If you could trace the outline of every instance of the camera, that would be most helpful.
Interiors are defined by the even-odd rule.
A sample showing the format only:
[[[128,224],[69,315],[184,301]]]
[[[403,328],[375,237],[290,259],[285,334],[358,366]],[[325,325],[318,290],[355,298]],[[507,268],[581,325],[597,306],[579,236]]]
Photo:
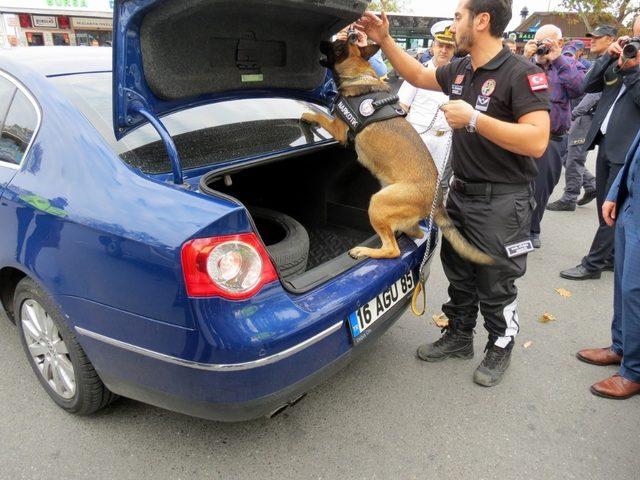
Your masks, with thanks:
[[[536,43],[537,48],[535,53],[539,56],[544,56],[550,53],[550,49],[548,45],[541,41]]]
[[[347,38],[349,43],[353,44],[357,43],[358,39],[358,33],[356,29],[352,27],[348,29],[347,34]]]
[[[624,43],[622,53],[623,58],[630,59],[635,59],[637,56],[640,49],[640,37],[633,37]]]

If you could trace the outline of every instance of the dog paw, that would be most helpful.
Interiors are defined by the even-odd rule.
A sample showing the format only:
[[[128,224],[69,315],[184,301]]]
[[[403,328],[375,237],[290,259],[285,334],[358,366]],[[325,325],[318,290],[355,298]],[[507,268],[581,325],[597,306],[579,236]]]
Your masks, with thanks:
[[[315,120],[315,114],[310,112],[304,112],[301,117],[300,120],[301,123],[310,125],[317,124]]]
[[[367,255],[365,252],[364,248],[360,247],[356,247],[352,249],[348,252],[348,253],[352,258],[357,260],[360,259],[367,257]]]

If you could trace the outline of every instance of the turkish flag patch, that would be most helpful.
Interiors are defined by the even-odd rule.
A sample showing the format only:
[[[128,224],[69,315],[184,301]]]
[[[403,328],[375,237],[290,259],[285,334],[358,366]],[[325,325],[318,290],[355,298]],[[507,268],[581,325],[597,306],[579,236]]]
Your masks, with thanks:
[[[547,77],[545,73],[538,73],[532,74],[527,76],[532,93],[533,92],[544,90],[548,90],[548,82]]]

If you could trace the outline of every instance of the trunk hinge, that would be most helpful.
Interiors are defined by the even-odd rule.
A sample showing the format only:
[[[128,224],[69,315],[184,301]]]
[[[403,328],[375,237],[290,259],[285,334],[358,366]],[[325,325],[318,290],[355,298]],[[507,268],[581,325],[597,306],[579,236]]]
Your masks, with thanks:
[[[183,174],[179,154],[172,138],[164,125],[156,115],[141,101],[133,98],[132,91],[128,93],[127,119],[133,118],[131,116],[137,114],[145,118],[153,127],[159,135],[164,145],[172,166],[173,180],[176,185],[184,185]]]

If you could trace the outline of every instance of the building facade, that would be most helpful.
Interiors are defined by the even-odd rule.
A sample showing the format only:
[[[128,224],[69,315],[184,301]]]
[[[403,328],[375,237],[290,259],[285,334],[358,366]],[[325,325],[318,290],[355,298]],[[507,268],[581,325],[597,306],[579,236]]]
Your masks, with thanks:
[[[0,0],[0,43],[2,47],[7,48],[18,46],[56,46],[79,45],[96,46],[111,45],[112,37],[112,21],[114,0]]]

